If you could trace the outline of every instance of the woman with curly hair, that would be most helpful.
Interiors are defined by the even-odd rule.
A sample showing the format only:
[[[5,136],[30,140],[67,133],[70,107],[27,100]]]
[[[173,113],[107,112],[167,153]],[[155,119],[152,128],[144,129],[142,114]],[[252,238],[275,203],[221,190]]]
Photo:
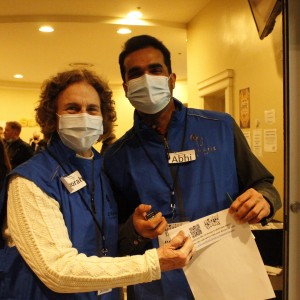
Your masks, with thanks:
[[[109,184],[102,171],[102,155],[93,149],[92,145],[97,141],[108,144],[113,138],[113,122],[117,120],[111,91],[105,82],[92,72],[80,69],[60,73],[46,81],[42,87],[39,105],[36,109],[36,119],[45,137],[49,140],[45,150],[38,152],[34,157],[12,171],[8,179],[6,197],[2,197],[0,203],[0,221],[5,220],[2,229],[3,234],[0,255],[0,299],[46,299],[121,299],[120,287],[159,279],[162,271],[183,267],[192,256],[192,242],[181,234],[161,248],[149,250],[142,256],[117,257],[118,229],[117,207]],[[138,209],[145,210],[152,208],[145,205]]]

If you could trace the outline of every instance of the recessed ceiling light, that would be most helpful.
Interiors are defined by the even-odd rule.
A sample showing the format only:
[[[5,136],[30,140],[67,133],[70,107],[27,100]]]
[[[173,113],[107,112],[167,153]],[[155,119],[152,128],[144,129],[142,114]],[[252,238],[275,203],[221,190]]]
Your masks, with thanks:
[[[21,74],[16,74],[15,73],[14,78],[19,79],[23,78],[23,75]]]
[[[129,28],[121,28],[116,32],[119,34],[128,34],[132,32]]]
[[[53,32],[54,31],[53,27],[49,26],[41,26],[39,29],[39,31],[44,32]]]

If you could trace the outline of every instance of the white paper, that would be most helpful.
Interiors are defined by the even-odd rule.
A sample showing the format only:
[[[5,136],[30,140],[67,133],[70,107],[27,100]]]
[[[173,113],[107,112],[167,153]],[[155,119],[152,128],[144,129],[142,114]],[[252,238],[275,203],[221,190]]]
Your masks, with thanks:
[[[264,132],[264,151],[267,152],[277,152],[277,130],[275,129],[265,129]]]
[[[262,155],[262,130],[260,129],[255,129],[257,130],[253,130],[253,150],[254,154],[258,157],[261,157]]]
[[[272,110],[266,110],[264,111],[265,119],[265,123],[268,124],[274,124],[275,122],[275,109],[270,109]]]
[[[169,236],[174,237],[178,231],[182,230],[195,241],[198,250],[194,255],[189,265],[184,268],[184,271],[192,291],[196,300],[262,300],[276,298],[264,265],[248,224],[238,225],[231,216],[227,209],[213,214],[169,231]]]

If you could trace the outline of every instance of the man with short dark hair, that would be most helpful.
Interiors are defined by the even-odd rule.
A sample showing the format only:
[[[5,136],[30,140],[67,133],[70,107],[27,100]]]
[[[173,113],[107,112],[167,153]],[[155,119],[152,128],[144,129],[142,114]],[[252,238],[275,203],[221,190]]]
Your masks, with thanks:
[[[19,165],[21,164],[33,156],[33,151],[29,144],[23,141],[20,137],[21,130],[22,128],[21,124],[15,121],[8,121],[10,122],[6,122],[6,125],[4,133],[4,137],[8,154],[12,168],[14,168]]]
[[[164,219],[155,217],[149,225],[143,216],[129,219],[129,217],[141,203],[150,204],[154,210],[159,211],[169,224],[195,220],[227,208],[239,223],[267,223],[281,206],[280,196],[273,185],[273,176],[252,153],[243,134],[232,117],[228,114],[185,107],[181,102],[172,96],[176,80],[176,74],[172,72],[170,53],[162,42],[151,36],[143,35],[129,39],[119,57],[119,61],[125,95],[135,109],[133,127],[107,150],[104,161],[105,170],[111,182],[119,206],[119,221],[128,228],[120,233],[120,243],[128,245],[128,252],[123,254],[142,253],[146,249],[159,246],[156,237],[162,231],[159,221]],[[164,299],[189,300],[195,299],[182,270],[175,270],[162,274],[161,280],[133,286],[127,289],[129,299],[142,300]],[[135,230],[136,237],[129,230],[128,219]],[[230,197],[235,200],[231,204]]]

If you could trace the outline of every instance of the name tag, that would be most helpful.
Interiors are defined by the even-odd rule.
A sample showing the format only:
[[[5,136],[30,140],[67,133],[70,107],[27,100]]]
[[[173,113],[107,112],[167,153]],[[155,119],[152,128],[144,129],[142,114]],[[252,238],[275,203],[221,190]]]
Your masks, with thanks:
[[[71,174],[67,176],[63,177],[61,177],[61,180],[70,193],[73,193],[79,190],[85,186],[86,186],[86,182],[83,179],[79,171],[76,171]]]
[[[168,163],[170,164],[183,163],[196,160],[196,156],[195,151],[193,148],[192,150],[190,150],[179,152],[169,153],[170,157]]]

